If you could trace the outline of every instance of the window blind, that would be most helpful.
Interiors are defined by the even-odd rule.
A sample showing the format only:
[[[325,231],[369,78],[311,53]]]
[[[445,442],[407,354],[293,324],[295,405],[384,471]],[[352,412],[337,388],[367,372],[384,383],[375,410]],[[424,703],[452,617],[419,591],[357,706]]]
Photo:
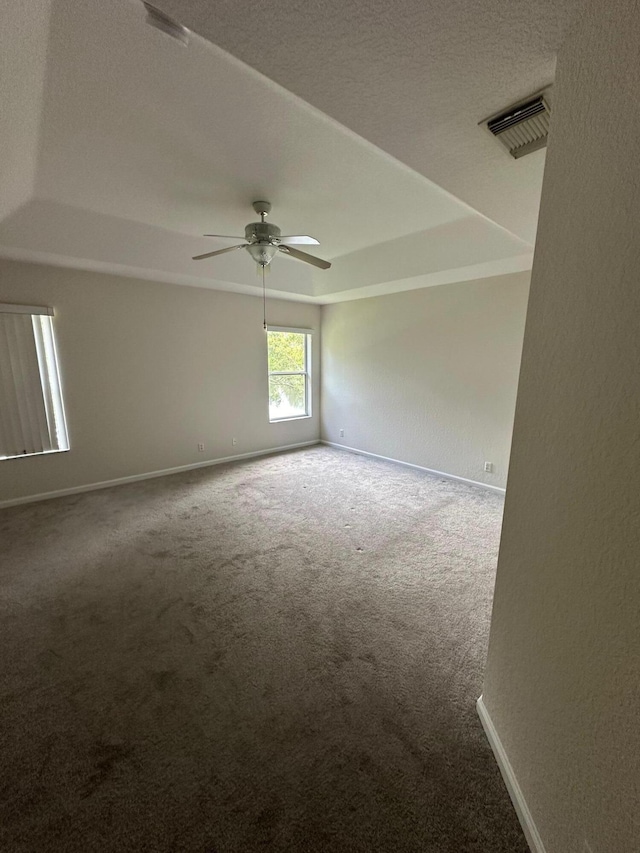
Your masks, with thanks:
[[[0,305],[0,459],[69,449],[61,394],[50,309],[28,306]]]

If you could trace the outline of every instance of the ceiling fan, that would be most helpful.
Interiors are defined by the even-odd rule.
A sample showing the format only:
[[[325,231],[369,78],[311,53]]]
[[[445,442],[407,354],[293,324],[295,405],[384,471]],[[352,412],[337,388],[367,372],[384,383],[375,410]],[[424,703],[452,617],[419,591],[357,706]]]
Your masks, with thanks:
[[[297,245],[318,245],[319,241],[312,237],[303,235],[287,236],[281,236],[281,229],[277,226],[264,221],[271,210],[271,203],[264,201],[254,201],[252,207],[260,215],[261,221],[248,224],[245,229],[245,243],[194,256],[192,260],[202,260],[245,247],[258,265],[263,268],[267,267],[278,252],[322,269],[327,269],[331,268],[331,263],[293,247]],[[216,237],[222,239],[243,239],[226,235],[205,234],[206,237]]]

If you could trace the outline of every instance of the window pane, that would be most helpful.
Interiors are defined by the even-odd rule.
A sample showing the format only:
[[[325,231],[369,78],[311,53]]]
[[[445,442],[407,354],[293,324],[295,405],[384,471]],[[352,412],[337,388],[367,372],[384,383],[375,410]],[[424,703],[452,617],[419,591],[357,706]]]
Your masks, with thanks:
[[[305,334],[292,332],[268,332],[269,372],[280,371],[305,371]]]
[[[50,316],[19,311],[0,311],[0,459],[69,449],[65,426],[52,325]]]
[[[58,366],[52,321],[51,316],[40,315],[33,317],[33,326],[40,366],[42,385],[50,427],[55,434],[58,450],[69,450],[67,431],[58,370]]]
[[[306,415],[305,384],[305,377],[301,375],[292,375],[288,376],[271,376],[269,380],[269,416],[272,420]]]

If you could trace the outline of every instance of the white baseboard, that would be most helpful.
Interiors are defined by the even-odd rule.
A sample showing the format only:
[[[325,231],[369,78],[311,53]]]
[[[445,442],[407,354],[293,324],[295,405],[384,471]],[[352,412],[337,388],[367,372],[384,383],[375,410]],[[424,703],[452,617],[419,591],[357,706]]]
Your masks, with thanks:
[[[240,454],[156,471],[73,487],[12,499],[0,501],[0,509],[23,504],[51,499],[110,487],[174,474],[182,472],[260,456],[268,455],[318,444],[318,439],[299,443]]]
[[[478,487],[504,495],[506,490],[504,488],[469,479],[459,476],[429,468],[419,465],[392,458],[325,440],[321,440],[320,443],[339,449],[353,453],[390,462],[422,471],[434,475],[455,481]]]
[[[507,755],[484,703],[481,695],[476,704],[478,714],[509,794],[526,839],[532,853],[546,853],[545,848]]]

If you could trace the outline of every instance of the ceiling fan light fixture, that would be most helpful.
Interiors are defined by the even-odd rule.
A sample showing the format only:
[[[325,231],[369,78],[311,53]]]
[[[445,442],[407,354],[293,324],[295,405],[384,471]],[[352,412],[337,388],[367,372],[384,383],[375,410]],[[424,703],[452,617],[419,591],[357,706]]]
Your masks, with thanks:
[[[262,267],[268,266],[277,253],[280,248],[276,245],[265,243],[255,242],[247,245],[246,248],[249,253],[258,265]]]

